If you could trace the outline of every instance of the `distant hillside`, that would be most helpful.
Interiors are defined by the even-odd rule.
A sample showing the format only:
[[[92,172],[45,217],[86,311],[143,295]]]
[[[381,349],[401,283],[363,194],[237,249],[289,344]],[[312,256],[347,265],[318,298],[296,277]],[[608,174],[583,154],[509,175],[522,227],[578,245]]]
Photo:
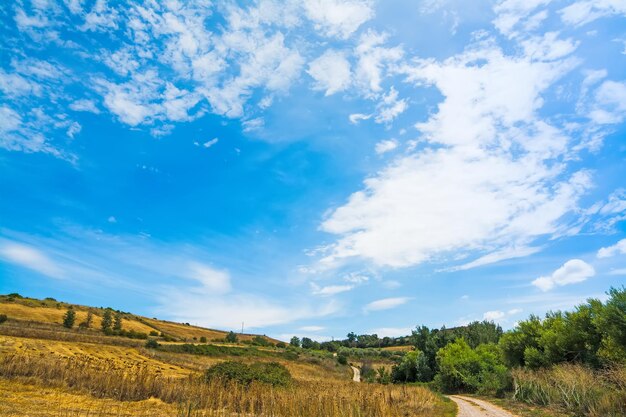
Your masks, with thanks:
[[[76,327],[87,319],[88,312],[92,312],[92,322],[90,328],[82,329],[85,333],[102,333],[101,326],[102,317],[106,309],[101,307],[92,307],[67,303],[50,298],[38,299],[24,297],[18,294],[0,295],[0,314],[4,314],[10,319],[22,322],[37,323],[48,325],[57,325],[62,328],[63,318],[70,307],[76,312]],[[141,316],[126,312],[122,312],[122,328],[127,332],[132,332],[132,336],[139,338],[150,337],[173,342],[193,342],[205,337],[208,342],[221,342],[229,332],[195,326],[185,323],[178,323]],[[237,333],[237,337],[240,342],[250,342],[259,335]],[[269,342],[274,344],[280,341],[264,336],[260,336]]]

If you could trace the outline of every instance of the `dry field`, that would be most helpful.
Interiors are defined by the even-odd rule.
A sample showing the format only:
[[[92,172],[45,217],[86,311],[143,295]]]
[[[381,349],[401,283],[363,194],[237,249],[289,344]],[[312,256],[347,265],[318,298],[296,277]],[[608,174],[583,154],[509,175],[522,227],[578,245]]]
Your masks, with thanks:
[[[20,303],[0,301],[0,312],[9,315],[9,321],[0,325],[0,415],[15,417],[105,417],[162,417],[169,416],[204,417],[223,416],[378,417],[441,417],[451,415],[454,406],[424,388],[416,387],[352,383],[348,366],[339,366],[334,359],[317,358],[304,354],[297,358],[282,355],[281,349],[241,348],[216,356],[174,352],[166,349],[144,349],[145,340],[135,340],[114,336],[106,336],[95,330],[64,329],[60,324],[67,307],[57,309],[55,300],[37,304],[37,299]],[[274,387],[260,383],[245,386],[217,381],[206,382],[202,374],[210,366],[225,359],[245,362],[276,361],[286,366],[295,380],[290,387]],[[211,330],[128,315],[128,329],[136,325],[136,331],[146,331],[141,326],[161,331],[181,339],[223,337],[223,332],[213,335]],[[75,306],[79,321],[88,308]],[[94,315],[102,310],[94,309]]]

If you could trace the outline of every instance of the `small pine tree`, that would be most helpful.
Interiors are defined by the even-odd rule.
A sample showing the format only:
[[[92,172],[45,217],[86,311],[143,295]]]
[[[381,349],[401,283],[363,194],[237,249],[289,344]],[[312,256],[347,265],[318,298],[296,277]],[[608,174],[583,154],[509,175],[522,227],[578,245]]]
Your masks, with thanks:
[[[232,331],[230,331],[227,335],[225,339],[226,339],[226,342],[231,343],[236,343],[238,339],[236,334]]]
[[[113,328],[116,331],[121,331],[122,329],[122,313],[118,311],[117,313],[116,311]]]
[[[70,307],[65,314],[63,320],[63,326],[67,328],[72,328],[74,325],[76,317],[76,314],[74,310]]]
[[[113,322],[113,316],[111,308],[107,308],[104,312],[102,319],[101,326],[102,330],[106,333],[110,332]]]

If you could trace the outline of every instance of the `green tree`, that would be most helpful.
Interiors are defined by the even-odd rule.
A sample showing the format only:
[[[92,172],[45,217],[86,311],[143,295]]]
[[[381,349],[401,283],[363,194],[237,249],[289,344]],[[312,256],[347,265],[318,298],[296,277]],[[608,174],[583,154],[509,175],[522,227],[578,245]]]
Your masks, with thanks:
[[[101,326],[102,330],[106,333],[110,333],[113,323],[113,313],[112,309],[108,308],[104,310],[103,317],[102,316]]]
[[[65,314],[63,318],[63,326],[67,328],[72,328],[74,325],[76,318],[76,314],[72,307],[70,307]]]
[[[305,349],[311,349],[313,346],[313,340],[307,337],[303,337],[301,341],[301,347]]]
[[[225,338],[226,342],[231,343],[237,343],[238,339],[237,334],[232,331],[230,331],[226,336]]]
[[[300,340],[297,336],[293,336],[290,341],[290,345],[294,347],[300,347]]]
[[[418,350],[414,350],[406,353],[400,362],[392,368],[391,377],[394,382],[426,382],[431,381],[433,377],[433,373],[423,352]]]
[[[200,339],[200,343],[207,343],[207,338],[205,336],[201,336]]]
[[[117,331],[121,331],[123,326],[123,316],[121,312],[119,311],[118,310],[115,314],[114,319],[113,330]]]

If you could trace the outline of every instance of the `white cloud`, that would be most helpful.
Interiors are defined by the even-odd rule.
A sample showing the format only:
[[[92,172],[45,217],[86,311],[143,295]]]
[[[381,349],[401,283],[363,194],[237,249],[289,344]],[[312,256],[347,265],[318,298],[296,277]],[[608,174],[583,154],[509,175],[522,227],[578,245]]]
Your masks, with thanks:
[[[377,113],[374,120],[378,123],[390,123],[408,108],[408,101],[405,99],[398,99],[398,91],[392,86],[389,93],[383,96],[382,99],[377,106]]]
[[[198,262],[191,262],[188,266],[188,277],[197,281],[202,284],[202,290],[213,295],[225,294],[231,291],[230,276],[228,271],[218,270]]]
[[[532,28],[536,28],[539,22],[547,17],[544,12],[534,13],[536,9],[549,3],[551,0],[500,0],[494,7],[496,17],[493,22],[497,29],[504,34],[513,37],[519,34],[519,30],[527,30]]]
[[[100,111],[96,105],[96,102],[92,100],[83,99],[81,100],[77,100],[69,104],[69,108],[75,111],[81,111],[98,114]]]
[[[390,140],[383,140],[379,142],[375,145],[375,150],[378,155],[383,154],[392,151],[398,147],[398,143],[397,140],[393,139],[388,139]]]
[[[607,80],[601,84],[596,91],[594,99],[589,116],[595,123],[602,124],[617,124],[622,122],[626,117],[626,82],[619,82]]]
[[[609,275],[617,276],[626,275],[626,268],[619,268],[617,269],[613,269],[608,272]]]
[[[597,257],[600,258],[606,258],[616,256],[614,255],[626,254],[626,239],[622,239],[612,246],[604,247],[598,250]]]
[[[466,263],[465,268],[531,254],[538,250],[531,242],[542,236],[558,236],[568,232],[569,226],[565,216],[576,209],[579,199],[591,186],[590,174],[585,171],[569,172],[560,159],[569,152],[568,145],[572,138],[536,114],[543,104],[542,95],[552,83],[576,66],[576,61],[545,49],[540,56],[507,56],[490,41],[483,41],[477,46],[444,61],[420,60],[399,70],[418,86],[435,85],[445,97],[434,114],[425,122],[416,124],[427,147],[395,160],[387,167],[364,181],[364,189],[351,195],[347,203],[331,212],[321,226],[322,230],[341,237],[329,247],[330,253],[321,260],[322,265],[332,268],[344,260],[356,257],[365,258],[380,266],[405,267],[428,261],[441,261],[477,252],[482,256],[473,263]]]
[[[489,311],[484,313],[483,316],[483,320],[491,321],[495,321],[504,318],[506,314],[504,312],[495,310],[497,311]]]
[[[335,37],[346,39],[356,31],[361,25],[369,20],[374,16],[374,12],[372,8],[372,1],[368,0],[305,0],[304,5],[307,15],[315,24],[316,29],[320,31],[326,36]]]
[[[0,240],[0,257],[6,261],[35,271],[52,278],[64,278],[64,271],[50,258],[42,251],[36,248],[4,239]]]
[[[508,310],[507,313],[509,315],[515,315],[523,312],[523,310],[519,308],[515,308],[515,309]]]
[[[626,15],[626,3],[621,0],[582,0],[569,5],[560,10],[561,18],[565,23],[576,26],[580,26],[591,22],[600,18],[615,15]]]
[[[357,113],[353,114],[350,114],[349,117],[349,121],[353,124],[357,124],[362,120],[367,120],[371,118],[373,116],[370,114],[366,114]]]
[[[117,219],[113,216],[109,216],[107,220],[110,223],[117,223]]]
[[[344,53],[332,50],[328,50],[321,56],[310,63],[308,73],[315,81],[314,89],[325,91],[325,95],[328,96],[338,92],[346,90],[351,84],[351,73],[350,64],[346,58]]]
[[[353,285],[333,285],[321,287],[314,283],[311,283],[312,294],[315,295],[326,296],[330,296],[349,291],[356,287]]]
[[[595,276],[595,269],[587,263],[579,259],[573,259],[568,261],[555,271],[549,276],[542,276],[533,281],[532,284],[543,291],[548,291],[557,286],[562,286],[582,282],[594,276]]]
[[[387,39],[387,35],[369,30],[362,35],[356,48],[355,53],[358,59],[355,74],[355,81],[365,96],[374,96],[382,91],[381,83],[388,69],[398,62],[404,55],[403,49],[397,46],[390,48],[382,46]]]
[[[219,140],[218,138],[214,138],[202,144],[203,147],[208,148],[209,148],[215,145],[219,142]]]
[[[394,308],[404,304],[408,302],[412,298],[406,297],[395,297],[393,298],[387,298],[374,301],[367,304],[364,308],[365,312],[374,311],[385,310]]]

